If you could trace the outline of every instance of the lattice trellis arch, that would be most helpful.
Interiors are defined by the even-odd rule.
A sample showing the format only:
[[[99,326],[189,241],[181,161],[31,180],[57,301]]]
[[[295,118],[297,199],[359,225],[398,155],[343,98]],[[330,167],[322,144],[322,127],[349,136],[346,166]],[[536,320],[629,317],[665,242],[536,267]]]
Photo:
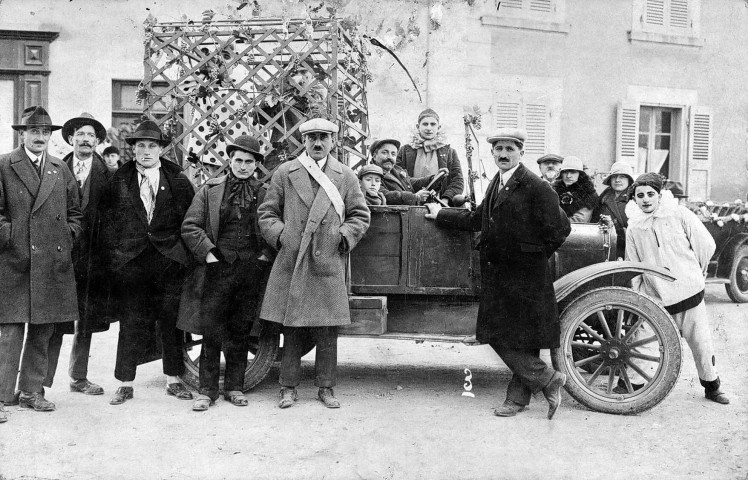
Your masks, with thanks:
[[[155,119],[154,110],[169,112],[156,120],[172,139],[170,147],[174,156],[186,169],[192,168],[195,182],[200,183],[210,176],[221,174],[226,167],[225,145],[244,133],[259,136],[267,151],[266,162],[261,168],[265,180],[277,165],[302,153],[303,145],[297,127],[310,117],[324,116],[338,123],[340,131],[336,139],[336,152],[340,160],[353,167],[365,160],[368,132],[367,81],[370,76],[366,62],[366,45],[354,28],[346,28],[340,20],[333,18],[314,20],[257,19],[242,21],[146,23],[144,78],[138,94],[146,116]],[[153,87],[154,82],[165,82],[168,86],[157,93]]]

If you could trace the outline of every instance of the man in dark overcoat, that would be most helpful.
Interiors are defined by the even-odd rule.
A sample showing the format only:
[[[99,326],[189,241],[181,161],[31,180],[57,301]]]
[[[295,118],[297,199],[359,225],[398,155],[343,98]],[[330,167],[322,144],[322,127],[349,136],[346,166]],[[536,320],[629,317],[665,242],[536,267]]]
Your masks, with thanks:
[[[380,190],[384,195],[388,205],[421,205],[427,200],[430,194],[425,188],[433,177],[413,178],[409,177],[406,170],[395,163],[400,144],[398,140],[385,138],[373,141],[370,147],[372,162],[382,168],[384,173]]]
[[[184,373],[183,352],[183,333],[176,328],[181,289],[191,257],[181,238],[181,224],[194,196],[194,189],[178,165],[160,157],[163,148],[169,143],[154,121],[147,120],[141,123],[126,141],[133,146],[135,161],[125,163],[111,178],[101,204],[103,239],[108,260],[108,266],[113,275],[114,319],[120,321],[120,326],[115,369],[115,378],[122,382],[109,403],[118,405],[133,397],[133,385],[139,360],[144,354],[154,331],[159,332],[163,356],[163,371],[167,378],[166,393],[181,399],[189,400],[193,396],[181,383],[178,377]]]
[[[261,285],[274,254],[262,238],[258,224],[257,207],[264,200],[265,190],[262,183],[254,175],[258,165],[264,158],[257,138],[243,134],[225,148],[229,159],[229,173],[209,180],[197,193],[182,223],[182,238],[198,263],[183,291],[177,328],[203,336],[199,367],[199,394],[193,405],[194,411],[205,411],[219,397],[219,384],[221,351],[225,356],[224,398],[235,406],[246,406],[248,402],[243,392],[251,330],[261,298]]]
[[[338,131],[337,125],[325,119],[317,118],[303,123],[299,129],[303,136],[306,151],[297,158],[281,165],[272,176],[265,200],[258,209],[260,229],[268,244],[277,248],[278,252],[269,278],[259,318],[284,325],[284,351],[279,381],[281,385],[279,408],[287,408],[294,404],[301,375],[301,360],[308,337],[316,341],[316,384],[320,401],[328,408],[338,408],[340,404],[334,395],[333,388],[336,383],[338,326],[350,324],[350,314],[345,277],[347,256],[363,236],[369,226],[370,214],[355,173],[329,153],[333,145],[332,135]]]
[[[71,251],[81,232],[81,215],[77,186],[71,173],[61,160],[48,154],[46,150],[51,133],[61,127],[54,125],[44,108],[37,106],[24,109],[20,124],[12,125],[13,129],[21,132],[22,145],[10,153],[0,156],[0,297],[3,303],[0,309],[0,423],[8,420],[4,404],[14,404],[17,379],[20,406],[40,411],[52,411],[56,406],[44,398],[43,384],[51,360],[55,363],[60,350],[51,343],[57,323],[78,321],[78,313]]]
[[[488,139],[499,171],[489,185],[483,202],[473,211],[461,209],[442,209],[436,204],[427,204],[430,212],[426,217],[436,220],[436,226],[481,232],[480,249],[482,286],[477,327],[477,340],[490,344],[513,373],[504,403],[494,411],[497,416],[512,416],[526,408],[532,395],[542,390],[549,403],[548,419],[552,418],[560,403],[560,391],[566,380],[565,375],[555,371],[539,358],[539,350],[559,347],[560,328],[552,274],[547,260],[562,244],[571,231],[570,222],[559,206],[558,198],[551,186],[521,164],[526,133],[520,130],[501,130]]]
[[[92,395],[100,395],[104,393],[103,388],[87,379],[92,333],[106,331],[110,327],[104,316],[108,290],[108,277],[102,257],[102,246],[99,240],[100,232],[99,203],[102,195],[112,174],[102,158],[95,150],[96,146],[106,139],[106,130],[103,125],[86,112],[65,122],[61,132],[64,140],[75,149],[62,159],[74,176],[78,186],[83,217],[82,225],[83,231],[81,239],[73,250],[73,258],[78,298],[79,320],[75,325],[69,324],[69,328],[59,328],[55,336],[56,341],[61,343],[63,333],[74,333],[68,371],[71,391]],[[51,386],[57,366],[51,362],[47,380]]]

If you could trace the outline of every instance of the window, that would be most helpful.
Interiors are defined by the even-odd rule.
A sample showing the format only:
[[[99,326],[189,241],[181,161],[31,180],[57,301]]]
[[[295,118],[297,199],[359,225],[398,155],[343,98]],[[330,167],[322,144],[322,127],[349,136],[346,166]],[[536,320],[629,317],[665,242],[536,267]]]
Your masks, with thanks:
[[[132,152],[125,140],[135,129],[138,123],[142,122],[143,106],[137,103],[136,96],[140,82],[136,80],[112,80],[112,123],[113,131],[109,133],[109,141],[120,150],[123,162],[132,159]],[[168,88],[168,84],[164,82],[154,82],[153,87],[156,92],[164,91]],[[158,119],[165,110],[156,110],[156,116]],[[161,104],[157,103],[156,108]]]
[[[633,0],[633,12],[632,29],[630,33],[630,40],[646,41],[696,46],[703,46],[703,39],[699,38],[700,30],[700,0]]]
[[[707,200],[710,192],[709,175],[711,168],[711,113],[705,107],[682,105],[658,105],[634,102],[622,102],[618,109],[616,161],[625,161],[632,165],[636,175],[647,172],[659,172],[668,179],[668,186],[676,197],[687,197],[691,200]]]
[[[546,31],[562,33],[568,33],[570,25],[563,23],[565,19],[565,0],[502,0],[497,2],[497,14],[493,16],[485,16],[481,18],[483,25],[487,25],[503,27]]]

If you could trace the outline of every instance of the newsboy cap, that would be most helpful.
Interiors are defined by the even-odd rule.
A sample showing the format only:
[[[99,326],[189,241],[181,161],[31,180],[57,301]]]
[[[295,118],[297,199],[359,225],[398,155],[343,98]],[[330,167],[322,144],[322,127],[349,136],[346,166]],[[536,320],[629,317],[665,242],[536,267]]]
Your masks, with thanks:
[[[161,146],[165,146],[169,144],[169,140],[164,135],[156,123],[150,120],[146,120],[138,125],[133,133],[125,140],[130,145],[134,145],[137,140],[152,140],[158,142]]]
[[[358,173],[358,179],[364,178],[363,177],[368,174],[374,174],[383,177],[384,175],[382,168],[377,165],[373,164],[368,164],[363,166]]]
[[[401,144],[398,140],[389,138],[384,138],[382,139],[374,139],[370,146],[370,153],[372,157],[374,156],[380,147],[386,144],[393,144],[398,151],[400,148]]]
[[[542,156],[537,159],[537,164],[541,164],[547,162],[553,162],[560,163],[563,161],[563,157],[559,155],[555,154],[547,154]]]
[[[69,137],[73,135],[76,130],[82,126],[89,125],[93,127],[97,138],[100,142],[105,140],[107,135],[105,127],[90,114],[86,112],[82,112],[78,117],[75,117],[65,122],[62,128],[62,138],[70,145]]]
[[[517,142],[523,146],[527,138],[527,133],[524,129],[507,128],[503,128],[496,131],[496,133],[488,137],[487,142],[493,145],[496,142],[500,140],[507,140]]]
[[[264,156],[261,152],[261,144],[258,138],[248,135],[241,135],[231,144],[226,147],[226,154],[230,157],[233,151],[238,150],[253,154],[257,161],[264,161]]]
[[[40,106],[31,106],[22,111],[21,123],[12,125],[12,128],[17,131],[23,131],[29,128],[45,127],[49,127],[52,132],[61,129],[62,127],[52,123],[51,118],[45,109]]]
[[[316,118],[306,121],[300,125],[299,130],[302,135],[309,133],[317,132],[334,133],[338,133],[339,129],[338,125],[330,121],[323,118]]]

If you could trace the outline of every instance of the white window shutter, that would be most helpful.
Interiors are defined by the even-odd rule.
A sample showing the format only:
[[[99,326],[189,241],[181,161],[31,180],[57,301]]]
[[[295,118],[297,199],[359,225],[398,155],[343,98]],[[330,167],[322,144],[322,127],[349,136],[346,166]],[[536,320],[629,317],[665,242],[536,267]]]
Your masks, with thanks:
[[[669,20],[668,25],[671,27],[683,29],[689,29],[690,25],[689,16],[689,0],[669,0]]]
[[[692,107],[689,118],[688,181],[688,189],[687,193],[690,201],[704,201],[710,198],[710,180],[712,164],[712,114],[710,109],[705,107]]]
[[[638,147],[639,125],[639,114],[640,106],[637,102],[623,101],[619,103],[617,110],[616,135],[616,162],[623,161],[631,165],[635,173],[643,173],[638,171]]]
[[[536,154],[540,156],[547,153],[547,137],[548,115],[548,108],[546,104],[540,102],[534,101],[525,103],[523,112],[524,128],[527,131],[528,137],[524,147],[525,154]]]
[[[529,8],[531,11],[545,13],[550,14],[552,11],[552,4],[551,0],[530,0],[529,4]]]
[[[649,25],[660,26],[665,26],[665,6],[666,0],[645,0],[644,17],[644,23]]]
[[[522,108],[522,100],[519,92],[504,91],[500,91],[496,93],[493,116],[495,128],[519,128]]]

